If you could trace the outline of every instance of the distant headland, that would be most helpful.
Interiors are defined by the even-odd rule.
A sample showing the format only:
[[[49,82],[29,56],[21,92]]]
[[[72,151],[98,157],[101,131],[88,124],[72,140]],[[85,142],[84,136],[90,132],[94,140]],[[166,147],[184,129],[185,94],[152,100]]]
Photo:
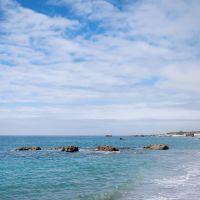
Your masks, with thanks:
[[[189,137],[200,137],[200,131],[180,131],[176,132],[170,132],[166,134],[169,136],[180,137],[178,136],[182,137],[180,136],[184,137],[182,136]]]

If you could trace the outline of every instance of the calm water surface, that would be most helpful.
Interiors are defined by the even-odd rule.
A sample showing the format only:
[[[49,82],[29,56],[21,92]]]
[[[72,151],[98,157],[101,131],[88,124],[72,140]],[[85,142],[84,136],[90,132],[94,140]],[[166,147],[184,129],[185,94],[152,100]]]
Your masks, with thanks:
[[[122,200],[132,200],[200,200],[200,139],[187,137],[183,138],[163,137],[124,137],[125,140],[121,140],[117,137],[106,138],[106,137],[67,137],[59,136],[55,137],[51,136],[0,136],[0,200],[68,200],[72,199],[77,200]],[[55,151],[47,151],[48,147],[68,146],[66,145],[76,145],[80,147],[80,151],[76,153],[71,153]],[[170,150],[164,151],[157,151],[143,150],[143,146],[156,143],[165,143],[170,145]],[[116,153],[101,153],[94,150],[97,146],[106,144],[120,148],[120,152]],[[20,152],[14,151],[15,148],[26,145],[36,145],[41,147],[45,150],[33,152]]]

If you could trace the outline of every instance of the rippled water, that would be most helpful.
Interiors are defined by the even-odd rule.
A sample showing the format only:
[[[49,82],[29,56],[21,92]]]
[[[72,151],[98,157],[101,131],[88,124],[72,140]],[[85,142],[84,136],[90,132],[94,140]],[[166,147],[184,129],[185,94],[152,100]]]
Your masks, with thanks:
[[[78,200],[91,200],[95,199],[100,200],[122,199],[127,200],[131,199],[136,200],[186,200],[190,199],[195,200],[200,200],[200,140],[196,138],[146,137],[124,137],[126,140],[119,140],[119,137],[113,137],[109,138],[103,137],[65,137],[29,136],[25,137],[19,136],[0,136],[0,200],[62,200],[66,200],[71,199]],[[47,147],[58,147],[58,146],[76,145],[80,147],[80,151],[76,153],[71,153],[55,151],[48,151]],[[155,143],[165,143],[170,145],[170,150],[164,151],[151,151],[142,149],[142,146]],[[94,150],[97,146],[107,144],[120,148],[120,152],[116,153],[101,153]],[[20,152],[14,151],[14,148],[25,145],[35,145],[40,146],[45,150],[34,152]]]

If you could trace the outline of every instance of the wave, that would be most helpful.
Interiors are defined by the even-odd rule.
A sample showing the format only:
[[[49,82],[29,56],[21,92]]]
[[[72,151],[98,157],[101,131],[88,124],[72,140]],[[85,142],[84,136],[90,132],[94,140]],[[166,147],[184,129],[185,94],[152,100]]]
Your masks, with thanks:
[[[138,184],[132,187],[132,190],[128,191],[121,199],[126,200],[200,200],[200,189],[199,191],[200,185],[200,152],[190,152],[190,155],[187,155],[184,159],[184,156],[176,161],[176,155],[170,155],[174,157],[174,164],[173,167],[169,164],[166,168],[161,171],[167,171],[166,175],[162,175],[157,178],[152,178],[155,176],[153,175],[150,177],[146,176],[144,180]],[[162,169],[157,168],[158,173]],[[169,176],[170,172],[174,171]],[[172,168],[176,166],[176,169]]]
[[[104,154],[109,154],[120,153],[120,151],[99,151],[95,149],[86,149],[83,148],[79,149],[79,152],[86,153],[91,153]]]

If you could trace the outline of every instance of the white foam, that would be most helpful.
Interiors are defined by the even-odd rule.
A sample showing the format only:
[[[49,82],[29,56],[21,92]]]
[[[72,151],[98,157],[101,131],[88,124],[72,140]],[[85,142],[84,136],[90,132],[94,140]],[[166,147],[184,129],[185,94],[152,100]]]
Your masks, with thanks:
[[[175,198],[163,197],[162,196],[160,197],[147,198],[146,200],[175,200]]]
[[[186,176],[179,176],[170,178],[156,179],[155,178],[154,183],[161,185],[164,185],[170,187],[178,187],[180,185],[186,184],[184,183],[187,181],[188,177],[188,175],[184,175]]]
[[[160,178],[152,179],[146,179],[143,184],[137,185],[133,187],[133,191],[129,191],[126,196],[121,199],[126,200],[200,200],[200,152],[189,152],[184,158],[184,154],[180,160],[177,159],[177,163],[176,167],[169,166],[164,170],[168,170],[168,172],[174,172],[164,176],[163,178],[160,174]],[[176,157],[173,158],[176,160]],[[171,155],[174,156],[176,155]]]
[[[87,153],[94,152],[94,150],[88,149],[79,149],[79,152],[86,152]]]
[[[120,151],[99,151],[96,149],[79,149],[79,152],[88,153],[94,153],[103,154],[107,154],[120,153]]]

